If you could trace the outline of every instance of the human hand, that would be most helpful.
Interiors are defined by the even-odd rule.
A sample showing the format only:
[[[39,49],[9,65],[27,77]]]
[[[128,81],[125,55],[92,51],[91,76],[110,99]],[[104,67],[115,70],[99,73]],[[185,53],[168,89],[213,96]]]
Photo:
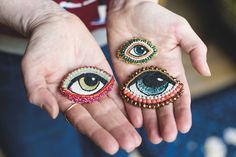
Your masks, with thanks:
[[[83,23],[76,17],[68,13],[63,13],[58,16],[50,16],[42,21],[37,22],[37,25],[34,25],[28,46],[22,62],[22,70],[26,88],[30,102],[44,108],[53,118],[57,117],[59,110],[63,112],[73,103],[61,95],[58,89],[59,85],[65,74],[79,67],[88,66],[94,66],[102,69],[111,74],[113,73],[100,48]],[[118,94],[118,88],[116,83],[112,91],[100,101],[89,104],[80,104],[75,106],[74,108],[67,112],[67,117],[69,120],[81,133],[86,135],[105,151],[113,155],[120,147],[127,151],[131,151],[141,143],[141,138],[134,128],[129,122],[125,116],[123,103]]]
[[[184,133],[188,132],[191,127],[192,120],[191,119],[191,109],[190,107],[191,97],[181,57],[181,48],[183,48],[190,56],[193,67],[201,74],[205,76],[211,76],[210,71],[206,59],[206,55],[207,49],[205,45],[192,29],[186,20],[182,16],[177,15],[155,3],[154,0],[132,0],[130,1],[120,0],[121,1],[113,0],[110,5],[108,15],[107,29],[108,31],[108,40],[112,59],[115,70],[121,83],[123,83],[132,72],[140,67],[136,65],[127,64],[117,59],[116,52],[119,47],[128,40],[139,37],[147,39],[153,42],[161,52],[150,61],[143,65],[146,66],[154,65],[167,70],[169,74],[180,80],[184,85],[184,93],[172,106],[171,104],[156,110],[145,109],[141,109],[128,104],[125,105],[128,114],[131,121],[136,128],[141,127],[143,123],[151,142],[157,144],[163,140],[169,142],[174,141],[178,131]]]

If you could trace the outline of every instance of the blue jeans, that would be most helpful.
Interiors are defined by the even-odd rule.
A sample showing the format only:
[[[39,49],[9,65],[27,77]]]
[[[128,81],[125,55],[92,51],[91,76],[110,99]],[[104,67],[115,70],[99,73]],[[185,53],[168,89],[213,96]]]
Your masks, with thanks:
[[[42,110],[34,105],[30,104],[27,99],[26,96],[21,75],[21,70],[20,65],[22,56],[8,54],[0,52],[0,146],[7,157],[108,157],[109,155],[105,153],[86,137],[80,134],[69,124],[65,121],[63,116],[61,115],[55,120],[53,120]],[[114,156],[119,157],[125,157],[128,155],[124,151],[120,151]]]
[[[47,114],[39,108],[29,103],[26,97],[21,74],[20,61],[21,63],[21,56],[7,54],[0,52],[0,148],[2,148],[7,157],[109,157],[109,155],[105,153],[86,137],[80,134],[71,126],[65,121],[61,114],[56,120],[52,120]],[[190,132],[184,136],[180,134],[174,143],[168,144],[163,142],[158,145],[151,144],[146,137],[144,129],[138,130],[143,139],[141,146],[138,148],[143,157],[155,157],[159,156],[166,157],[204,157],[204,145],[209,138],[209,137],[213,136],[223,140],[223,132],[228,128],[236,128],[235,118],[236,110],[235,104],[236,100],[236,84],[229,89],[202,98],[194,101],[192,105],[193,121],[193,126]],[[232,157],[236,154],[236,146],[230,144],[224,143],[228,151],[227,156]],[[124,151],[120,151],[113,157],[127,157],[128,155]],[[110,62],[107,51],[107,47],[103,47],[105,54]]]

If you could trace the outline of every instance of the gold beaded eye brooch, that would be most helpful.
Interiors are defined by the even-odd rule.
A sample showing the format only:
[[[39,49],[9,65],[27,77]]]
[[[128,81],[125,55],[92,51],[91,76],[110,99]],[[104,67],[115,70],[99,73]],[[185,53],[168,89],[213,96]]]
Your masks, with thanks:
[[[129,76],[129,77],[128,81],[124,84],[122,89],[121,90],[121,94],[124,100],[129,103],[135,106],[144,108],[155,109],[166,105],[175,101],[182,95],[183,91],[183,85],[180,81],[175,78],[171,76],[164,70],[157,67],[152,66],[150,67],[144,67],[139,69]]]

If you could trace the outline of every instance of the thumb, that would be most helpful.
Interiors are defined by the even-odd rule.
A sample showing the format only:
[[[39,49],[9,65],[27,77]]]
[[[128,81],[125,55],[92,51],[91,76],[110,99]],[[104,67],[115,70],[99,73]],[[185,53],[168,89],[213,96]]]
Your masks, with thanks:
[[[211,76],[211,74],[207,61],[207,48],[205,44],[203,42],[193,30],[189,24],[184,18],[181,25],[177,27],[176,35],[181,47],[190,55],[191,61],[194,68],[202,75],[207,76]]]
[[[45,80],[43,76],[36,72],[37,71],[32,69],[34,68],[26,68],[28,67],[24,64],[22,64],[22,68],[23,76],[27,94],[28,96],[29,102],[38,106],[46,110],[50,116],[54,119],[58,116],[59,112],[59,109],[57,101],[55,97],[47,87],[46,81]]]

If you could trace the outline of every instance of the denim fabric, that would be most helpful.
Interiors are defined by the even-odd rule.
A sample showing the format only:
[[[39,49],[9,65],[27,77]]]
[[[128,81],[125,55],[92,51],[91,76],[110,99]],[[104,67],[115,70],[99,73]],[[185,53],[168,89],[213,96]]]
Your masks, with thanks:
[[[45,111],[41,110],[40,108],[28,103],[25,93],[21,73],[20,63],[22,56],[12,55],[0,52],[0,146],[7,157],[109,157],[109,155],[105,153],[99,148],[93,144],[90,140],[78,132],[64,120],[64,118],[61,114],[56,120],[52,120]],[[125,157],[128,155],[123,151],[119,151],[114,157]]]
[[[209,95],[200,98],[193,101],[192,105],[193,125],[189,133],[185,134],[179,134],[175,142],[171,143],[167,143],[163,142],[157,146],[149,144],[147,139],[143,137],[143,143],[139,149],[142,154],[146,157],[152,157],[160,155],[162,157],[214,157],[218,156],[225,157],[235,157],[236,153],[236,115],[236,105],[235,107],[236,99],[236,85],[232,85],[232,86],[225,89]]]
[[[20,68],[21,56],[6,54],[0,52],[0,138],[0,146],[8,157],[110,157],[105,153],[86,137],[80,134],[64,120],[61,114],[56,120],[52,120],[47,114],[39,108],[33,105],[28,103],[24,90]],[[236,99],[236,85],[219,92],[194,100],[192,104],[193,122],[193,126],[190,132],[185,135],[179,134],[176,141],[170,144],[163,142],[158,145],[151,144],[146,137],[144,129],[138,129],[143,139],[142,145],[138,148],[143,157],[202,157],[206,156],[206,144],[213,138],[217,140],[226,152],[225,156],[230,157],[235,157],[236,151],[236,141],[234,140],[236,136],[236,109],[235,105]],[[233,130],[232,141],[227,140],[225,136],[228,129]],[[124,151],[120,151],[113,157],[127,157],[128,155]],[[209,146],[217,151],[221,151],[219,148],[219,143],[212,143]],[[103,47],[104,54],[111,64],[107,47]]]

